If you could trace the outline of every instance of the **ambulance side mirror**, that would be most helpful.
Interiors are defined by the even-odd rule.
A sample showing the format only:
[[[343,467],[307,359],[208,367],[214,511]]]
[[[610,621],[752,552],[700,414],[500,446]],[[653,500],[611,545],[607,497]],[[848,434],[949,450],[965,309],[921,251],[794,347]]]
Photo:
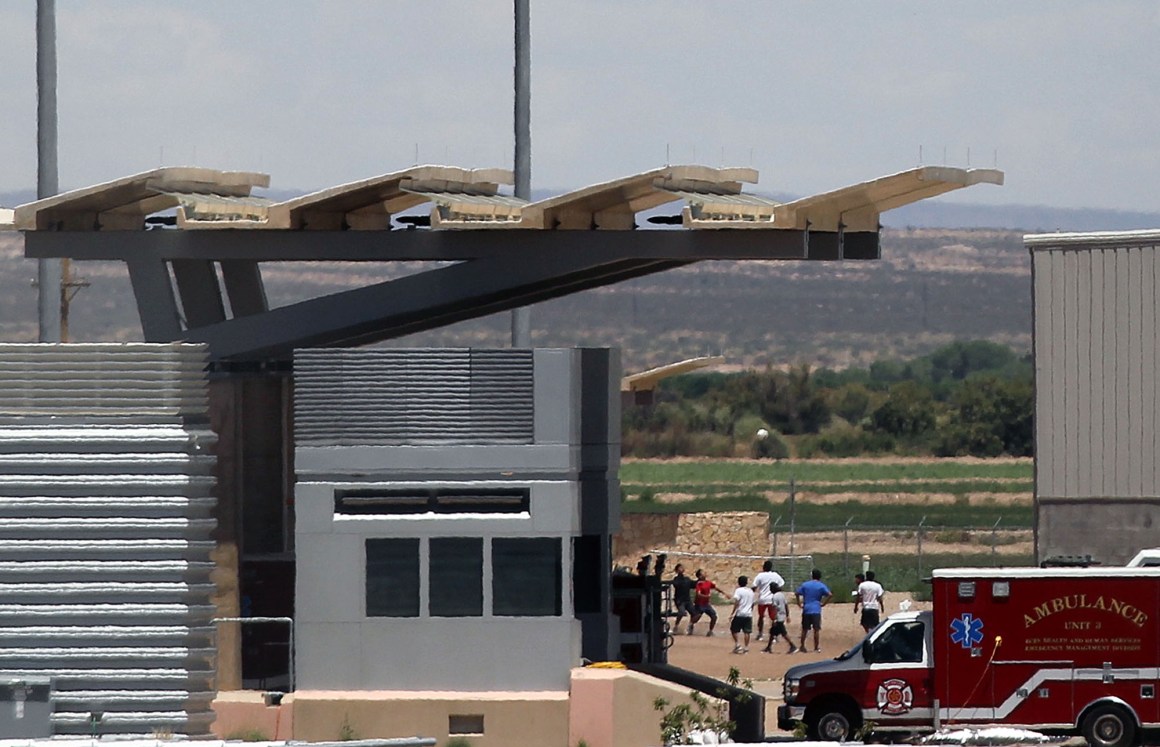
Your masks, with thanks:
[[[872,646],[871,641],[866,641],[862,647],[862,653],[864,662],[868,664],[873,663]]]

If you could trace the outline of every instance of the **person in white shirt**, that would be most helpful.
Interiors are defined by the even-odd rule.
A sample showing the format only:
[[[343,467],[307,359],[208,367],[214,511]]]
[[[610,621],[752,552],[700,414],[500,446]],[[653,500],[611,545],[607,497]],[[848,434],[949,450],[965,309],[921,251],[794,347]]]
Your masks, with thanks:
[[[756,597],[753,590],[748,587],[748,577],[740,576],[737,581],[738,587],[733,595],[733,609],[730,624],[730,629],[735,645],[732,653],[739,654],[747,653],[752,629],[752,615]],[[738,638],[743,634],[744,643]]]
[[[773,597],[774,618],[771,623],[769,638],[763,652],[772,653],[772,646],[779,637],[784,637],[789,647],[787,653],[795,653],[798,649],[788,634],[787,627],[789,620],[788,604],[785,596],[780,587],[775,587]]]
[[[763,564],[763,570],[755,576],[753,584],[758,606],[757,635],[757,640],[763,640],[765,616],[769,616],[771,623],[771,630],[774,619],[773,600],[773,594],[776,589],[784,586],[784,579],[777,573],[772,570],[772,561],[766,560]]]
[[[857,596],[857,604],[860,604],[862,612],[860,622],[865,631],[868,632],[880,623],[880,612],[884,595],[884,588],[875,580],[876,576],[873,571],[867,571],[866,580],[859,584],[856,592]]]

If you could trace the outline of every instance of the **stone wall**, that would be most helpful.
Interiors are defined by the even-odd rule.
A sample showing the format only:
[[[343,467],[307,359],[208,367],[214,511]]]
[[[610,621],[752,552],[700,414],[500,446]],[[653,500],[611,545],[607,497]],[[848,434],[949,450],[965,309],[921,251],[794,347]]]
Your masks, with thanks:
[[[732,593],[739,575],[755,576],[771,549],[767,514],[763,512],[732,512],[728,513],[623,514],[621,520],[621,532],[613,537],[613,564],[634,570],[641,557],[646,554],[656,555],[657,550],[668,554],[664,578],[669,579],[676,563],[683,563],[690,578],[698,567],[704,569],[709,579],[715,582],[726,596]],[[775,569],[788,578],[789,574],[775,565]]]

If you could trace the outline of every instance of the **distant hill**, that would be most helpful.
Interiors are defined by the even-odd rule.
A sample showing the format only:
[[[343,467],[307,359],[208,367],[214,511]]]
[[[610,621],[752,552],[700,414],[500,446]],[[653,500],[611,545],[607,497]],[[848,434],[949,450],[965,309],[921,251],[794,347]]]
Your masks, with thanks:
[[[946,227],[965,228],[1005,228],[1029,233],[1107,231],[1150,229],[1160,228],[1160,213],[1131,212],[1100,209],[1073,209],[1018,205],[994,206],[965,204],[949,202],[925,201],[893,210],[883,215],[883,225],[900,228],[908,226],[928,228]]]
[[[539,304],[532,308],[533,343],[539,346],[620,346],[626,370],[637,370],[701,354],[724,354],[731,366],[765,366],[801,361],[834,366],[864,364],[881,357],[919,355],[953,340],[988,339],[1029,351],[1031,335],[1031,297],[1029,261],[1020,232],[989,230],[909,229],[883,231],[883,260],[837,263],[787,261],[767,262],[706,262]],[[77,293],[71,312],[73,340],[140,340],[140,329],[125,268],[118,262],[75,262],[74,273],[91,284]],[[280,305],[414,272],[417,262],[391,268],[355,263],[279,263],[263,268],[271,304]],[[25,341],[36,338],[35,262],[23,258],[19,234],[0,238],[0,340]],[[389,342],[390,346],[461,346],[506,347],[510,341],[510,314],[504,313]]]

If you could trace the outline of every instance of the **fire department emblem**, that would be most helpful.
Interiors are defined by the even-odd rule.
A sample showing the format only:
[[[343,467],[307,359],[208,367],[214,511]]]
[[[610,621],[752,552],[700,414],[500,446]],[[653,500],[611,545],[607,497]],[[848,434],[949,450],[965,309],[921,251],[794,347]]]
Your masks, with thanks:
[[[886,715],[897,715],[905,713],[911,709],[913,702],[913,692],[911,686],[902,679],[893,678],[883,681],[877,688],[877,704],[880,711]]]

